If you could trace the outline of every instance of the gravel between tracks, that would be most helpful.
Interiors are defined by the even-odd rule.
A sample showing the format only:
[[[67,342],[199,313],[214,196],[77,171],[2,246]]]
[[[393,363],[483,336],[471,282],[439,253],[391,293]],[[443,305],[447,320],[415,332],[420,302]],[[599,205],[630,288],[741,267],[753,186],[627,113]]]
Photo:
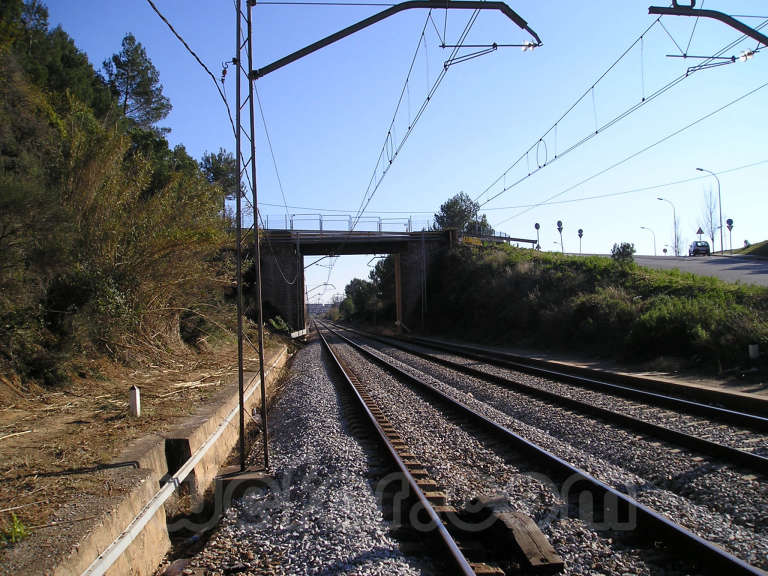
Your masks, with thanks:
[[[616,396],[570,384],[472,360],[445,352],[428,351],[436,356],[455,362],[469,364],[475,369],[516,380],[520,380],[529,385],[615,411],[634,416],[655,424],[671,428],[693,435],[697,435],[715,442],[763,455],[768,455],[768,434],[713,421],[701,416],[681,413],[671,409],[660,407],[651,407],[641,401]]]
[[[443,414],[407,387],[378,368],[362,360],[357,353],[345,346],[337,348],[337,353],[355,367],[358,376],[368,384],[370,393],[402,436],[409,448],[445,490],[450,503],[461,509],[475,495],[505,495],[512,507],[525,513],[535,520],[566,563],[564,574],[680,574],[686,571],[665,564],[663,568],[659,562],[669,562],[669,556],[644,548],[630,548],[618,541],[597,533],[581,520],[560,515],[563,501],[542,476],[522,467],[522,463],[508,462],[491,449],[485,446],[471,433],[445,418]]]
[[[323,366],[320,345],[316,341],[296,354],[285,390],[271,413],[271,441],[275,482],[270,491],[248,494],[230,508],[216,533],[190,564],[190,568],[204,568],[210,574],[232,573],[237,570],[247,574],[354,574],[358,575],[433,574],[431,563],[424,558],[402,555],[397,543],[389,534],[389,526],[383,519],[374,496],[367,457],[362,447],[342,426],[336,391]]]
[[[384,350],[404,369],[424,377],[424,370],[439,380],[426,376],[430,383],[480,412],[616,488],[630,493],[641,502],[662,513],[756,566],[768,568],[768,532],[766,516],[768,505],[768,488],[754,477],[728,469],[694,461],[683,451],[674,454],[659,444],[610,426],[470,377],[376,342],[371,347]],[[677,494],[666,488],[675,488]]]
[[[768,519],[765,508],[754,504],[768,501],[768,486],[747,470],[728,468],[701,458],[697,453],[672,446],[665,446],[647,436],[637,434],[531,397],[466,375],[381,343],[371,342],[374,347],[418,370],[433,375],[460,392],[471,394],[475,399],[488,404],[515,419],[540,429],[601,459],[612,463],[643,478],[640,490],[663,489],[671,491],[722,515],[727,515],[732,522],[759,533],[761,538],[768,538]]]

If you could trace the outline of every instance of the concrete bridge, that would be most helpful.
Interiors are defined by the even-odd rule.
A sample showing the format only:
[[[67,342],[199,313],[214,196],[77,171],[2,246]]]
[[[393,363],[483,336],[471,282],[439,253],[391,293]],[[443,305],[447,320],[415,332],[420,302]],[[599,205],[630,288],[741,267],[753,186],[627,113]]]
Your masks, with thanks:
[[[430,262],[435,253],[456,244],[458,239],[456,230],[404,232],[262,230],[261,268],[262,272],[262,296],[265,307],[276,309],[282,318],[295,330],[304,329],[307,323],[303,257],[312,255],[393,254],[395,258],[395,293],[397,326],[419,326],[427,305],[426,286]]]

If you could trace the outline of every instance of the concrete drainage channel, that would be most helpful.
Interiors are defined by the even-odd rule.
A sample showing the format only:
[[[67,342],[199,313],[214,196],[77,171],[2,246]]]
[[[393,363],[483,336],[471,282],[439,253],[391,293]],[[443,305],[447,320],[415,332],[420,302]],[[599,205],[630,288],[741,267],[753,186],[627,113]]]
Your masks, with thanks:
[[[210,400],[209,404],[165,436],[150,436],[141,439],[127,449],[116,464],[132,465],[144,473],[136,485],[112,510],[107,511],[101,521],[54,570],[54,576],[117,574],[149,575],[154,573],[171,547],[165,508],[178,509],[180,492],[195,506],[202,505],[206,491],[213,486],[219,470],[238,441],[239,433],[237,422],[238,404],[237,389],[227,386]],[[245,407],[248,413],[261,402],[259,373],[246,373]],[[288,358],[287,348],[283,347],[271,360],[265,372],[268,396]]]

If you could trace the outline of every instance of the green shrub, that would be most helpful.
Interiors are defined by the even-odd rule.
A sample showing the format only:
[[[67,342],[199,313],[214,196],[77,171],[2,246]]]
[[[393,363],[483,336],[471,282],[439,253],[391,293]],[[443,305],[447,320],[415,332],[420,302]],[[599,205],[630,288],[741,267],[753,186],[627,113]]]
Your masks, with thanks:
[[[278,315],[268,320],[268,324],[272,331],[278,332],[282,332],[286,333],[290,332],[290,328],[283,318]]]
[[[430,267],[428,329],[435,332],[509,344],[577,350],[631,360],[647,360],[662,356],[675,356],[719,368],[744,363],[749,342],[768,346],[768,290],[761,287],[729,284],[716,279],[675,271],[651,270],[626,262],[617,266],[613,259],[601,257],[573,257],[506,247],[469,250],[459,246],[443,254]],[[629,245],[621,253],[632,254]]]
[[[22,522],[18,518],[12,511],[11,516],[12,518],[10,526],[7,527],[0,530],[0,542],[4,545],[15,544],[29,536],[29,532]]]

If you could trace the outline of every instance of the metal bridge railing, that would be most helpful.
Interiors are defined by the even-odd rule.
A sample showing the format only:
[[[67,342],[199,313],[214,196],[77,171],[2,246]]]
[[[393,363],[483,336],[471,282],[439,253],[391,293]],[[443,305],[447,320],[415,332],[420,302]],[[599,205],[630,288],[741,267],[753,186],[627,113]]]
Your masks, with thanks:
[[[431,220],[423,218],[403,217],[397,218],[363,217],[355,221],[351,215],[332,215],[316,213],[293,213],[295,214],[264,215],[263,222],[265,229],[275,230],[332,231],[352,231],[353,227],[358,231],[381,232],[408,232],[430,230]]]

